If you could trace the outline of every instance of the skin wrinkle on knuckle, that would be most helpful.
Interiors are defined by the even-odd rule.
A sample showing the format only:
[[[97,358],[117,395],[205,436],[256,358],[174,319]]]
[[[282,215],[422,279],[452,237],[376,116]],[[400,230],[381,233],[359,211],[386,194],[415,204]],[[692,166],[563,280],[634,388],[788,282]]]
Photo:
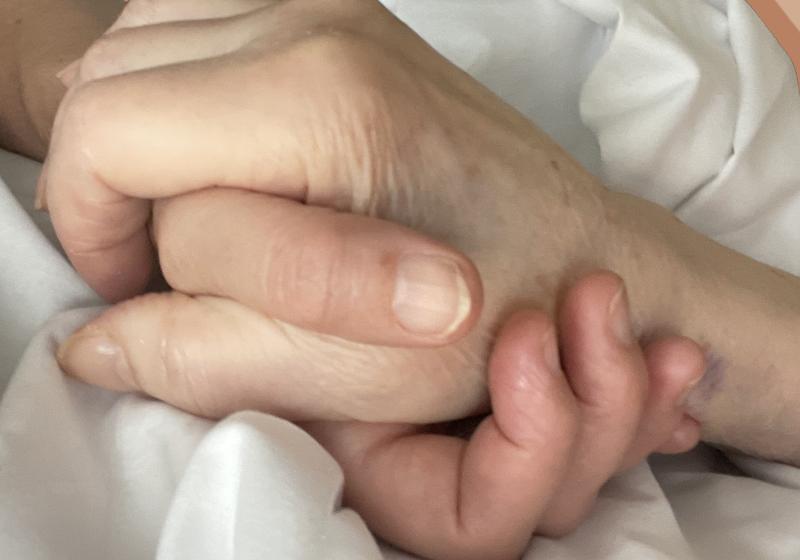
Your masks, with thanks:
[[[391,135],[389,113],[382,85],[371,60],[364,56],[365,42],[349,33],[337,31],[335,35],[330,32],[305,40],[303,47],[310,68],[320,67],[317,78],[330,91],[328,115],[323,126],[315,130],[317,144],[331,152],[348,154],[333,170],[335,180],[346,181],[353,184],[355,191],[349,209],[358,213],[370,213],[375,205],[373,201],[373,185],[386,183],[385,162]],[[335,69],[330,68],[330,59],[336,60]]]

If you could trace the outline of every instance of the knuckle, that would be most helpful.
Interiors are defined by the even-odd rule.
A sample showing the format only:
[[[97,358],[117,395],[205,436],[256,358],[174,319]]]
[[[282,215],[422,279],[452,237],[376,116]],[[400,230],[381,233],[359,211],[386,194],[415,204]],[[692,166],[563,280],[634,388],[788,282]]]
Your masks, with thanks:
[[[79,157],[89,168],[96,158],[95,154],[103,145],[105,139],[109,134],[109,119],[115,115],[115,89],[107,82],[91,81],[82,83],[74,89],[65,102],[63,117],[63,129],[60,135],[69,141],[69,146],[74,146],[70,153]]]
[[[407,140],[411,127],[401,123],[396,117],[399,111],[398,98],[392,92],[399,90],[391,85],[393,73],[387,72],[387,57],[382,55],[379,45],[367,38],[349,31],[325,29],[306,39],[297,47],[303,67],[316,85],[315,90],[328,92],[325,108],[325,118],[316,120],[310,127],[310,144],[319,152],[338,156],[321,159],[332,163],[319,166],[312,165],[309,174],[312,178],[322,176],[320,180],[345,180],[351,184],[350,200],[342,202],[348,210],[362,214],[379,214],[385,201],[376,187],[393,180],[396,173],[396,155]]]
[[[129,205],[126,200],[94,200],[78,197],[71,200],[68,207],[71,221],[60,222],[57,226],[63,247],[71,257],[97,257],[103,253],[131,242],[144,230],[149,218],[149,203]],[[103,232],[103,236],[98,236],[96,232]],[[60,209],[61,213],[66,209]]]
[[[377,46],[374,42],[360,34],[342,26],[325,24],[317,26],[307,32],[307,36],[298,42],[294,47],[295,53],[304,63],[318,70],[319,76],[339,87],[346,88],[350,91],[362,90],[375,84],[377,66],[375,58],[370,54]]]

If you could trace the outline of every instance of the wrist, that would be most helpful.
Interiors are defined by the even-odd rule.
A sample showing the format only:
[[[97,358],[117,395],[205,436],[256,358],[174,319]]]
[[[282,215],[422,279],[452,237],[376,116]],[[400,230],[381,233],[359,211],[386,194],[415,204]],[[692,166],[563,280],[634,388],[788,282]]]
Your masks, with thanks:
[[[665,334],[683,335],[693,339],[707,349],[707,373],[689,396],[686,410],[703,424],[703,439],[763,457],[797,463],[800,458],[800,439],[795,434],[800,415],[794,403],[800,401],[800,386],[797,382],[800,349],[797,344],[797,334],[800,330],[800,279],[772,268],[729,249],[699,234],[677,220],[667,211],[645,201],[624,195],[609,194],[610,241],[623,249],[614,253],[611,268],[624,277],[629,290],[632,310],[640,335],[645,338]]]
[[[693,300],[702,289],[700,280],[708,278],[709,271],[698,270],[705,267],[704,261],[692,258],[693,251],[687,250],[695,239],[687,238],[688,228],[682,224],[667,210],[651,202],[629,195],[606,190],[603,200],[605,218],[603,242],[605,246],[596,250],[604,256],[605,267],[617,273],[624,279],[629,295],[633,325],[637,336],[644,338],[667,333],[685,334],[676,330],[686,326],[685,310],[693,305]]]

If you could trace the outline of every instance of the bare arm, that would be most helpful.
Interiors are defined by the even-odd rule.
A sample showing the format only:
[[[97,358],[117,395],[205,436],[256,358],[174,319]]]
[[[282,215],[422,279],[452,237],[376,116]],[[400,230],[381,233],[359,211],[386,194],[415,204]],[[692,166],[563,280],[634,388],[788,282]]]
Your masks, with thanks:
[[[640,332],[645,336],[674,331],[693,338],[708,348],[710,366],[707,374],[691,395],[688,410],[703,423],[705,439],[765,457],[800,463],[800,438],[796,435],[800,420],[800,382],[800,279],[728,249],[686,227],[666,211],[645,201],[624,195],[610,194],[614,210],[610,216],[614,232],[607,242],[609,247],[630,247],[625,251],[610,255],[611,262],[617,261],[616,269],[628,281],[633,309]],[[625,218],[616,219],[614,211]]]

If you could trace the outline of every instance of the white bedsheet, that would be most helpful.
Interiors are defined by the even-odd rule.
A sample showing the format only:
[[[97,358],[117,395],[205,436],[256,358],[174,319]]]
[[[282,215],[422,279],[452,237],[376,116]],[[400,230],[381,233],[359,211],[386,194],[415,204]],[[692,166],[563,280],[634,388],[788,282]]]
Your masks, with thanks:
[[[0,261],[0,392],[11,378],[0,405],[0,559],[69,559],[258,560],[407,558],[377,545],[356,513],[338,507],[342,475],[329,455],[293,425],[261,413],[240,413],[216,424],[136,396],[110,393],[63,378],[52,356],[57,343],[96,310],[79,309],[98,302],[51,244],[46,221],[30,211],[38,165],[6,153],[0,155]],[[795,153],[800,130],[800,103],[790,62],[743,0],[385,0],[390,7],[436,47],[535,120],[585,164],[615,187],[668,205],[692,226],[750,255],[800,275],[800,158]],[[593,516],[573,536],[557,541],[535,538],[527,558],[607,560],[677,559],[800,559],[800,470],[720,453],[703,448],[681,457],[655,459],[612,481],[604,490]],[[53,314],[78,308],[60,316],[41,326]]]

